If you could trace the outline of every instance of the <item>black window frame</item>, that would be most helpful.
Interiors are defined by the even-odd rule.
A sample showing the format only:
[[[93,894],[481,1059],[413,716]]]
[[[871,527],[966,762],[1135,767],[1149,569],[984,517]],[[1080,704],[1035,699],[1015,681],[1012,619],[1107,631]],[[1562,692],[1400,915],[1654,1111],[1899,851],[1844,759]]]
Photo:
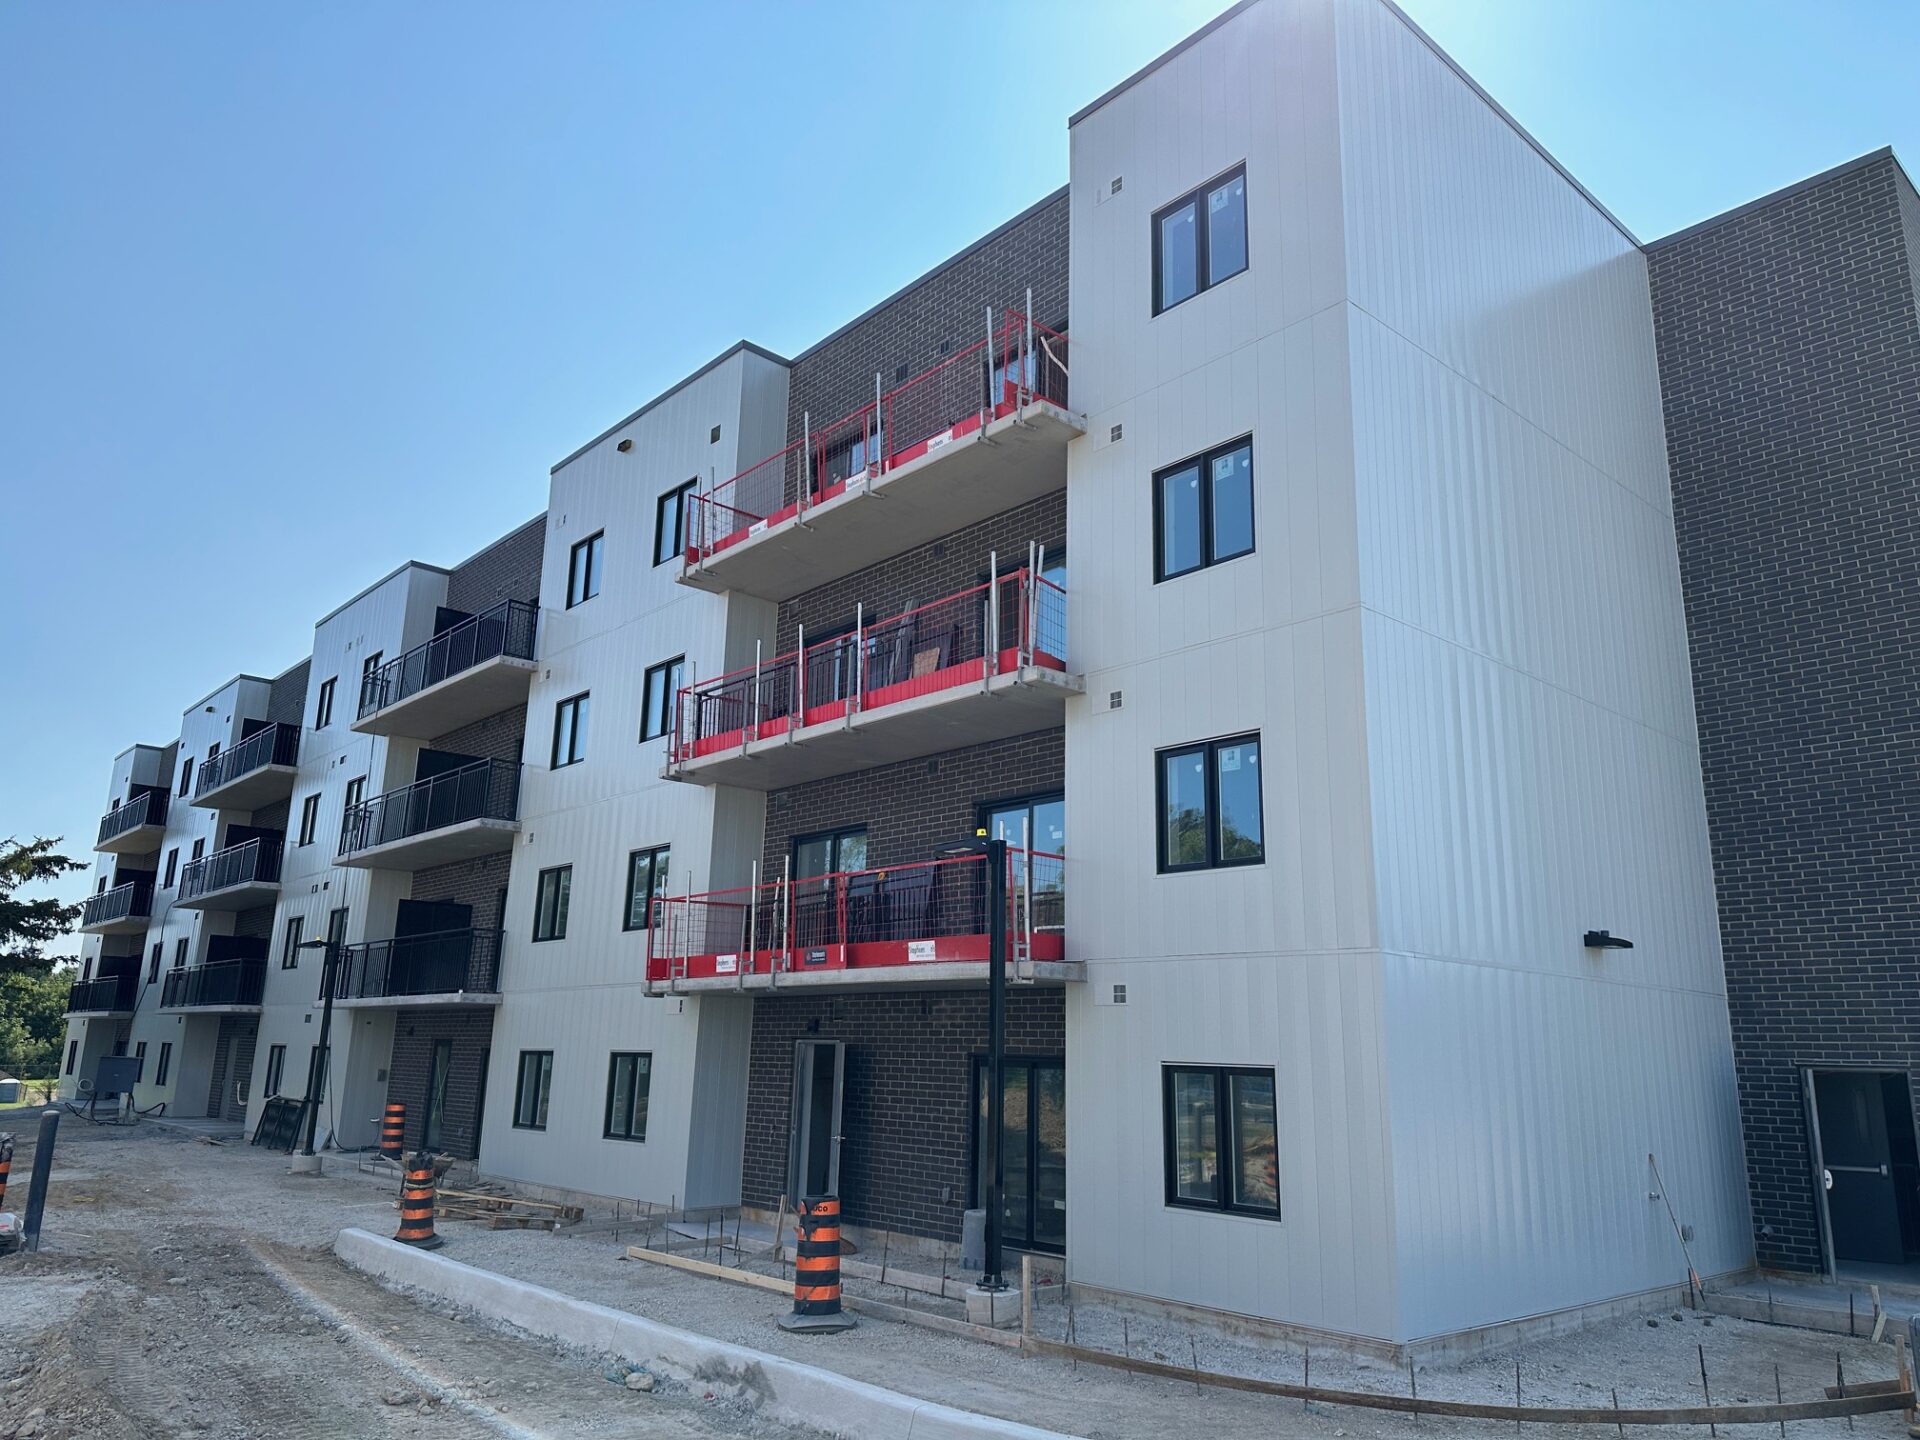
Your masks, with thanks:
[[[368,775],[362,775],[348,780],[344,791],[342,811],[342,826],[355,807],[364,801]]]
[[[581,763],[586,759],[585,740],[586,725],[590,717],[590,691],[577,693],[556,703],[550,747],[550,768],[556,770]],[[561,740],[564,732],[569,742],[567,759],[561,757]],[[563,715],[567,722],[563,730]]]
[[[606,1094],[603,1109],[603,1138],[633,1143],[645,1143],[650,1108],[651,1052],[610,1052]],[[613,1127],[613,1110],[616,1074],[621,1061],[645,1062],[644,1069],[636,1063],[626,1119],[628,1129],[618,1132]],[[640,1110],[639,1134],[632,1133],[634,1103],[637,1099]]]
[[[298,969],[300,956],[299,947],[304,937],[304,915],[287,916],[283,930],[283,940],[281,960],[281,968],[285,970]]]
[[[603,528],[570,547],[565,609],[571,610],[600,594],[601,574],[605,532]]]
[[[70,1076],[74,1073],[79,1045],[78,1039],[69,1039],[64,1070],[64,1074]]]
[[[1252,432],[1154,470],[1151,478],[1153,522],[1153,578],[1156,585],[1187,576],[1257,553],[1257,523],[1253,477],[1255,473]],[[1196,564],[1175,571],[1165,567],[1165,514],[1164,479],[1194,466],[1200,470],[1200,526],[1201,558]],[[1214,552],[1215,486],[1212,466],[1219,459],[1245,448],[1249,455],[1249,545],[1244,549],[1222,554]]]
[[[186,968],[189,952],[191,937],[179,937],[176,942],[175,953],[171,968],[176,971]]]
[[[156,941],[152,944],[149,959],[148,971],[145,983],[151,985],[159,982],[161,964],[164,957],[164,941]]]
[[[204,857],[206,841],[204,837],[194,839],[190,853],[190,861],[195,862]]]
[[[536,881],[531,940],[534,944],[566,939],[568,915],[570,911],[572,864],[568,863],[539,870]],[[555,911],[558,925],[550,934],[541,934],[542,913],[545,908],[545,894],[549,877],[559,877],[566,876],[566,903],[562,907],[556,898]],[[556,878],[554,882],[557,891],[560,881]]]
[[[1163,1160],[1163,1202],[1169,1208],[1231,1214],[1279,1222],[1285,1217],[1278,1157],[1280,1120],[1277,1066],[1211,1064],[1191,1062],[1162,1063]],[[1272,1083],[1275,1103],[1275,1198],[1272,1208],[1249,1205],[1233,1200],[1231,1177],[1237,1173],[1242,1142],[1232,1104],[1231,1077],[1235,1076],[1261,1077]],[[1210,1202],[1178,1194],[1178,1161],[1174,1103],[1175,1076],[1182,1074],[1210,1075],[1213,1081],[1217,1163],[1214,1180],[1215,1198]]]
[[[137,1064],[136,1073],[136,1083],[144,1083],[144,1068],[148,1042],[144,1040],[140,1040],[135,1043],[134,1056]]]
[[[630,851],[628,859],[622,929],[627,932],[642,931],[650,928],[651,908],[654,899],[658,897],[662,869],[671,863],[671,843]],[[643,862],[648,868],[646,905],[642,913],[646,918],[639,924],[633,923],[633,903],[636,871]]]
[[[313,729],[317,731],[328,727],[332,721],[337,676],[325,679],[319,687]]]
[[[875,868],[872,863],[870,827],[863,821],[797,834],[788,843],[793,883],[799,884],[833,875],[853,873],[842,869],[841,850],[842,842],[857,835],[868,846],[867,869]],[[830,842],[832,854],[828,869],[817,875],[801,876],[798,856],[803,846],[821,841]]]
[[[1164,875],[1237,868],[1264,864],[1264,776],[1257,785],[1260,827],[1259,854],[1246,857],[1222,858],[1219,837],[1219,816],[1218,751],[1224,747],[1249,744],[1261,747],[1261,732],[1257,730],[1157,749],[1154,754],[1156,804],[1155,814],[1157,873]],[[1170,863],[1167,851],[1167,804],[1166,763],[1169,759],[1198,752],[1205,756],[1203,767],[1205,783],[1207,854],[1203,860],[1178,864]]]
[[[1206,202],[1209,196],[1237,178],[1246,183],[1246,164],[1244,160],[1221,172],[1209,180],[1155,210],[1151,217],[1151,264],[1152,314],[1156,317],[1202,295],[1219,284],[1246,272],[1251,267],[1250,224],[1250,194],[1242,204],[1246,230],[1241,239],[1245,260],[1240,268],[1217,277],[1210,274],[1211,245],[1210,222]],[[1162,219],[1191,203],[1195,210],[1195,291],[1169,304],[1163,302],[1162,237]]]
[[[365,695],[367,683],[378,670],[383,658],[383,651],[375,651],[362,659],[362,685],[361,694]]]
[[[267,1060],[263,1098],[276,1096],[280,1093],[279,1086],[284,1077],[284,1064],[287,1047],[283,1044],[270,1044]]]
[[[317,791],[303,798],[296,844],[297,848],[315,844],[321,794]]]
[[[168,1082],[171,1069],[172,1041],[162,1041],[156,1063],[156,1075],[153,1083],[157,1087],[164,1087]]]
[[[547,1115],[550,1108],[552,1072],[554,1052],[550,1050],[523,1050],[519,1052],[513,1112],[511,1122],[512,1128],[533,1131],[544,1131],[548,1128]],[[537,1063],[544,1061],[540,1076],[540,1083],[544,1092],[538,1120],[522,1120],[530,1061]]]
[[[699,480],[695,477],[660,494],[656,502],[656,521],[654,541],[653,562],[656,567],[684,557],[686,546],[687,516],[687,498],[697,487]],[[664,557],[661,553],[661,542],[667,531],[667,509],[670,504],[673,508],[672,535],[674,542],[672,550]]]
[[[162,889],[173,889],[177,881],[179,851],[178,846],[169,848],[165,864],[164,878],[162,882]]]
[[[642,716],[639,742],[644,743],[670,735],[674,725],[674,704],[678,689],[683,687],[686,656],[683,654],[647,668],[643,675]],[[665,687],[659,730],[649,729],[653,722],[653,689],[656,677],[660,677]]]
[[[182,760],[182,768],[177,795],[181,797],[187,796],[191,787],[193,775],[194,759],[193,755],[185,755]]]

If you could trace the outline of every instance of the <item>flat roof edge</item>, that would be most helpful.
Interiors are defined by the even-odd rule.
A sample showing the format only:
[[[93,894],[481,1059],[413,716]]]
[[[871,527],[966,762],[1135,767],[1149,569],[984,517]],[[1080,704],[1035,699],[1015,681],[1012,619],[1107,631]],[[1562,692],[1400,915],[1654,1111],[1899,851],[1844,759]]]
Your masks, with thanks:
[[[1648,251],[1666,247],[1778,203],[1815,187],[1868,167],[1884,159],[1891,159],[1904,178],[1906,172],[1889,144],[1881,147],[1738,205],[1730,209],[1646,243]]]
[[[549,468],[551,476],[622,429],[630,425],[670,398],[742,352],[752,353],[779,365],[790,366],[791,361],[754,342],[742,339],[726,349],[696,370],[657,394],[633,412],[601,432]]]
[[[410,568],[414,568],[444,576],[451,574],[448,569],[415,560],[407,560],[364,587],[347,600],[336,606],[314,622],[315,629],[334,618],[366,596]]]

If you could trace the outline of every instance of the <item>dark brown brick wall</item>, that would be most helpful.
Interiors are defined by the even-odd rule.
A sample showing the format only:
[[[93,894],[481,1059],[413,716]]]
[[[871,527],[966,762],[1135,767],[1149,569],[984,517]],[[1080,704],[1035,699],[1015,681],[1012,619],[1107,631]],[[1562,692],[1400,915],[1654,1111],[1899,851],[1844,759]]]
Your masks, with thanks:
[[[491,1008],[433,1007],[402,1011],[396,1016],[394,1045],[387,1092],[388,1102],[406,1105],[406,1145],[411,1150],[424,1144],[425,1109],[434,1041],[444,1039],[453,1042],[440,1151],[470,1160],[477,1155],[481,1105],[493,1020]]]
[[[271,682],[265,719],[272,722],[299,725],[303,723],[311,659],[305,659]]]
[[[483,928],[498,925],[500,910],[499,894],[506,888],[511,864],[510,852],[423,869],[415,874],[410,894],[415,900],[463,903],[471,907],[474,926]],[[520,760],[527,722],[525,706],[506,710],[429,741],[432,748],[485,757]]]
[[[1048,730],[771,792],[767,802],[763,872],[778,877],[796,837],[856,824],[867,826],[869,866],[880,867],[935,859],[942,847],[973,834],[980,806],[988,802],[1064,789],[1064,730]]]
[[[987,997],[984,989],[916,994],[821,996],[760,995],[754,1002],[743,1171],[743,1202],[775,1209],[786,1183],[795,1042],[801,1039],[839,1040],[847,1044],[839,1189],[847,1222],[945,1241],[958,1241],[971,1187],[973,1121],[971,1089],[972,1056],[985,1053]],[[1008,1053],[1059,1058],[1065,1054],[1064,995],[1057,989],[1017,989],[1008,997]]]
[[[925,603],[959,593],[977,585],[987,572],[989,557],[997,552],[1000,574],[1024,566],[1030,542],[1042,543],[1055,558],[1064,552],[1066,529],[1066,492],[1061,490],[804,594],[779,606],[777,653],[787,653],[797,645],[798,627],[803,624],[813,633],[824,633],[853,623],[857,606],[864,605],[867,621],[885,619]]]
[[[455,567],[448,575],[447,607],[476,614],[508,599],[537,601],[541,576],[546,517],[542,514]]]

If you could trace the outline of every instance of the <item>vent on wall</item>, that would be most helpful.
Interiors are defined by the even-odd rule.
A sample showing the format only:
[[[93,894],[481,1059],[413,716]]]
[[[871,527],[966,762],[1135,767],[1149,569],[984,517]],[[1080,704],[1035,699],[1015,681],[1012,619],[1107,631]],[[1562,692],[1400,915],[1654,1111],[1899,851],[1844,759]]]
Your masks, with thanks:
[[[1123,424],[1117,423],[1110,426],[1109,437],[1109,443],[1117,443],[1123,439]]]
[[[1124,692],[1120,690],[1110,691],[1108,710],[1117,710],[1123,707]]]
[[[1118,1005],[1124,1005],[1127,1001],[1127,988],[1125,984],[1117,983],[1112,986],[1113,1004]]]

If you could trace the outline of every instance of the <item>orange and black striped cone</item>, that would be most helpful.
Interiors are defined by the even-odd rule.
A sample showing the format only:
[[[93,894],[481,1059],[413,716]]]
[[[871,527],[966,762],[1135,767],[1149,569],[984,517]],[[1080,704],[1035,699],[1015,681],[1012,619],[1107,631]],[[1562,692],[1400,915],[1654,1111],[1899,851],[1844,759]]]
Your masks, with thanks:
[[[435,1186],[431,1155],[421,1150],[407,1160],[400,1201],[401,1221],[394,1240],[428,1250],[439,1248],[444,1242],[434,1232]]]
[[[795,1281],[793,1311],[778,1322],[781,1329],[804,1333],[830,1333],[852,1328],[856,1322],[842,1311],[840,1267],[841,1244],[839,1199],[830,1195],[800,1199],[796,1219]]]
[[[385,1108],[379,1152],[398,1166],[402,1163],[404,1156],[405,1105],[400,1103],[389,1103]]]

